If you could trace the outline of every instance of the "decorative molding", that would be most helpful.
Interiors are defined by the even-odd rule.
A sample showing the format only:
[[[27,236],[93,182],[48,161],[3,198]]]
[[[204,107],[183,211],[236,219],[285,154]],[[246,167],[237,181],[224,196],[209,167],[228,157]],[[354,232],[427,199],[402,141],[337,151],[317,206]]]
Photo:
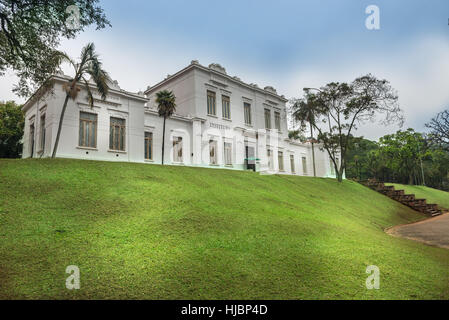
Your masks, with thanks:
[[[208,83],[204,83],[204,84],[206,87],[207,88],[214,90],[219,90],[219,88]]]
[[[107,110],[108,110],[110,116],[120,118],[127,120],[128,120],[129,114],[128,116],[128,112],[108,108]]]
[[[278,103],[267,99],[267,100],[264,102],[269,104],[275,106],[280,105]]]
[[[276,89],[271,86],[266,86],[265,88],[264,86],[264,90],[272,93],[277,95],[277,93]]]
[[[228,95],[232,95],[232,92],[224,89],[220,88],[220,90],[223,94],[224,93]]]
[[[90,111],[92,112],[94,108],[101,109],[101,107],[97,105],[94,105],[93,108],[88,104],[87,103],[77,102],[78,108],[82,110],[83,111]]]
[[[226,69],[219,64],[217,63],[212,63],[209,65],[209,69],[211,69],[218,72],[222,73],[226,75],[227,73],[226,74]]]

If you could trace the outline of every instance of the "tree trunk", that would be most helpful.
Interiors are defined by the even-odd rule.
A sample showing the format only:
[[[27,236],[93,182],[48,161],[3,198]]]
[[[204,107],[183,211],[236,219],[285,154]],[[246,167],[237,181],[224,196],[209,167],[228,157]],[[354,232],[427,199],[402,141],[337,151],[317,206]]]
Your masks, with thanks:
[[[162,145],[162,165],[164,165],[164,158],[165,136],[166,119],[166,116],[164,116],[163,126],[163,130]]]
[[[315,157],[314,148],[314,144],[313,129],[312,124],[310,121],[311,138],[312,153],[313,165],[313,169],[314,177],[316,177],[316,170]]]
[[[67,92],[63,107],[61,112],[60,119],[59,121],[57,134],[55,144],[53,149],[52,158],[55,158],[56,156],[58,146],[61,132],[62,128],[62,124],[63,122],[64,116],[67,106],[69,98],[69,94]]]
[[[336,171],[338,182],[342,182],[343,180],[342,175],[343,177],[344,168],[344,164],[342,159],[339,166],[338,162],[336,165]],[[341,168],[338,168],[339,167]]]

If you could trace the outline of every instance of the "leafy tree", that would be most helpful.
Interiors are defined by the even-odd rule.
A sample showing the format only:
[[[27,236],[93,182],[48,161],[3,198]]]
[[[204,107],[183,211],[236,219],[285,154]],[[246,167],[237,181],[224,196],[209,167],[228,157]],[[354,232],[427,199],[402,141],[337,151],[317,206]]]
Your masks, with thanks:
[[[99,59],[98,55],[95,51],[95,47],[93,43],[88,43],[82,50],[79,63],[77,63],[67,56],[64,58],[73,66],[75,74],[73,78],[68,81],[64,86],[64,90],[66,91],[66,95],[60,116],[54,149],[53,148],[52,158],[56,157],[64,116],[69,99],[75,100],[77,97],[82,86],[87,92],[88,104],[93,108],[94,101],[94,97],[90,87],[89,80],[85,77],[90,76],[94,83],[103,100],[105,100],[109,90],[108,84],[111,80],[107,72],[102,68],[102,64]]]
[[[314,105],[305,100],[298,99],[294,99],[292,108],[293,112],[293,120],[299,122],[301,127],[302,131],[305,131],[307,125],[311,126],[310,127],[310,138],[312,150],[313,172],[315,178],[316,174],[315,152],[314,150],[314,137],[313,126],[315,122],[316,115],[315,114],[316,112],[314,108]]]
[[[21,156],[22,150],[22,145],[21,140],[23,136],[24,120],[24,115],[19,105],[12,101],[5,102],[0,102],[0,158],[17,158]]]
[[[158,105],[158,115],[164,118],[163,123],[162,149],[162,166],[164,163],[164,155],[165,139],[165,135],[166,119],[172,116],[176,109],[176,98],[172,91],[163,90],[156,93],[156,102]]]
[[[431,140],[445,150],[449,151],[449,110],[445,110],[445,111],[438,113],[436,117],[434,118],[428,123],[426,125],[427,128],[431,129],[431,132],[429,136]]]
[[[357,129],[359,125],[367,121],[374,121],[379,115],[383,115],[382,124],[403,123],[402,111],[397,102],[398,98],[395,92],[386,80],[379,80],[370,74],[355,79],[351,84],[332,82],[312,93],[311,88],[304,88],[304,95],[297,103],[298,109],[306,105],[313,110],[314,119],[306,118],[307,113],[302,113],[296,120],[311,122],[312,126],[318,133],[318,140],[327,151],[334,166],[338,181],[342,181],[343,176],[346,166],[346,159],[349,142],[353,130]]]
[[[353,137],[351,136],[349,140],[348,147],[347,162],[346,173],[346,177],[351,178],[355,178],[359,180],[364,180],[372,177],[372,172],[373,168],[377,168],[378,164],[373,167],[374,162],[373,151],[378,149],[378,146],[376,142],[366,139],[362,137]]]
[[[422,183],[422,172],[420,172],[422,159],[426,154],[427,149],[425,140],[422,135],[410,128],[404,131],[398,131],[394,134],[386,135],[379,140],[379,148],[381,153],[384,157],[386,166],[397,175],[392,177],[395,181],[399,176],[404,183],[412,184],[420,179]]]
[[[290,130],[288,134],[289,139],[295,140],[299,140],[299,141],[303,142],[307,140],[305,136],[303,135],[301,130]]]
[[[41,85],[53,74],[57,71],[63,57],[57,50],[61,38],[71,39],[84,30],[87,26],[95,25],[98,30],[110,25],[98,3],[98,0],[60,0],[56,1],[42,0],[0,0],[0,76],[8,69],[12,69],[20,79],[14,90],[17,94],[23,96],[29,96],[37,87]]]

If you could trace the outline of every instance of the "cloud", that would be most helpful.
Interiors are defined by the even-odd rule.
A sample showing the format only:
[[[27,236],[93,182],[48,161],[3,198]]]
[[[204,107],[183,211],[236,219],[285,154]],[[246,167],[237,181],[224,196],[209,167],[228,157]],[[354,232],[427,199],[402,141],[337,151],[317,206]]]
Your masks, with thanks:
[[[90,41],[94,42],[106,69],[123,89],[136,92],[156,83],[165,78],[167,74],[173,74],[188,65],[192,59],[198,59],[203,66],[216,61],[226,67],[228,74],[238,76],[248,83],[254,82],[262,86],[271,85],[287,97],[297,97],[301,95],[303,87],[320,87],[331,81],[342,81],[349,82],[366,73],[373,73],[376,77],[388,79],[394,88],[398,90],[400,106],[405,110],[406,122],[404,128],[412,127],[418,130],[424,130],[424,124],[432,118],[436,113],[449,107],[449,44],[445,38],[436,36],[418,37],[405,43],[399,43],[388,50],[383,49],[388,46],[356,47],[359,49],[327,47],[329,51],[316,57],[307,56],[307,62],[298,56],[299,61],[278,62],[278,70],[259,61],[256,56],[251,64],[233,55],[224,54],[220,49],[212,44],[190,43],[183,42],[182,45],[153,36],[143,41],[140,36],[131,34],[126,37],[116,33],[100,32],[89,32],[80,35],[77,39],[63,42],[61,48],[74,58],[78,56],[83,45]],[[356,133],[372,139],[397,131],[398,127],[386,127],[369,123],[359,129]],[[0,77],[0,100],[16,99],[19,103],[24,101],[11,94],[12,85],[17,79],[10,73],[4,77]],[[64,68],[67,73],[71,70]]]
[[[340,62],[330,61],[304,66],[300,64],[296,67],[297,72],[293,73],[280,84],[287,96],[300,96],[303,87],[320,87],[331,81],[344,81],[348,82],[363,74],[371,73],[380,78],[384,78],[390,81],[391,85],[398,91],[400,104],[405,113],[406,121],[403,128],[412,127],[419,131],[424,129],[424,124],[432,118],[435,114],[449,106],[449,44],[446,39],[438,37],[417,38],[406,45],[394,48],[390,51],[379,51],[368,54],[361,52],[352,55],[345,60]],[[398,127],[386,127],[369,123],[357,131],[357,135],[363,135],[368,138],[377,139],[378,137],[397,131]]]

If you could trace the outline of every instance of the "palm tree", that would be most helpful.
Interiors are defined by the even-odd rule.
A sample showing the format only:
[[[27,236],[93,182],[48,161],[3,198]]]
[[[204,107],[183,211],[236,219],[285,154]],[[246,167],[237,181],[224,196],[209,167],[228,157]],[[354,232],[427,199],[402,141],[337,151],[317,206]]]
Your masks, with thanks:
[[[164,163],[164,155],[165,137],[165,133],[166,119],[173,115],[176,110],[176,98],[172,91],[164,90],[156,93],[156,102],[158,105],[158,112],[159,116],[164,117],[163,125],[162,148],[162,166]]]
[[[64,116],[69,99],[75,100],[76,99],[81,88],[81,86],[86,89],[88,101],[91,108],[93,108],[94,98],[88,81],[85,77],[90,76],[93,81],[94,81],[96,88],[100,94],[102,99],[105,100],[109,90],[108,82],[111,82],[109,75],[103,68],[98,55],[95,51],[95,47],[93,43],[89,43],[82,49],[79,63],[75,63],[71,58],[64,54],[62,59],[68,62],[73,66],[75,72],[75,76],[62,86],[66,93],[65,99],[60,117],[56,139],[52,155],[52,159],[56,157]]]
[[[312,149],[313,169],[314,177],[316,177],[316,166],[315,162],[314,143],[313,125],[315,124],[315,112],[313,104],[307,101],[303,100],[299,100],[294,103],[293,107],[294,113],[293,111],[293,116],[295,120],[300,122],[301,127],[305,128],[307,123],[310,125],[311,143]]]

